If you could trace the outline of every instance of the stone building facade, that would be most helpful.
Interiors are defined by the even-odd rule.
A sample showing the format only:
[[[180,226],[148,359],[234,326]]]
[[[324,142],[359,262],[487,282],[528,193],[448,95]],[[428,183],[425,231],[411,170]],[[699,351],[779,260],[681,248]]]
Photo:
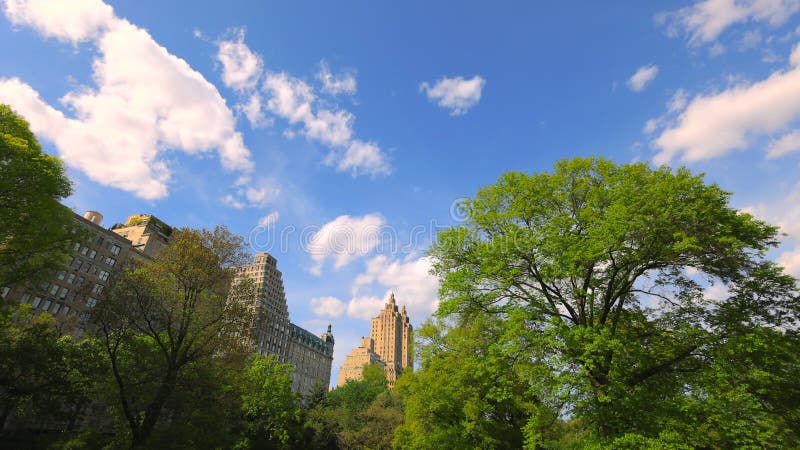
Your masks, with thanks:
[[[412,327],[404,305],[399,312],[396,303],[394,293],[391,293],[388,302],[378,316],[372,319],[370,336],[374,342],[376,354],[384,361],[388,384],[392,387],[396,380],[402,373],[405,368],[412,366],[411,341]]]
[[[75,243],[66,266],[51,279],[37,286],[27,285],[23,283],[11,289],[3,288],[0,292],[7,301],[30,304],[33,312],[49,312],[62,332],[80,336],[86,331],[92,309],[104,291],[113,273],[129,258],[150,259],[148,255],[139,251],[130,240],[111,230],[102,227],[103,216],[95,211],[87,211],[83,217],[75,213],[74,220],[88,231],[89,240]]]
[[[145,214],[137,214],[129,216],[124,224],[116,224],[110,228],[112,231],[129,240],[135,249],[150,257],[153,257],[169,244],[169,240],[172,234],[173,228],[154,216]]]
[[[315,384],[329,385],[334,346],[334,339],[329,325],[328,331],[320,337],[290,322],[287,303],[281,273],[277,267],[277,260],[268,253],[257,253],[252,263],[237,268],[237,280],[249,279],[254,282],[256,289],[255,295],[250,301],[248,305],[254,314],[253,322],[245,334],[252,344],[255,351],[262,355],[275,354],[279,361],[293,364],[295,368],[293,375],[293,390],[303,395],[309,394]]]
[[[343,385],[349,380],[361,380],[364,365],[371,364],[377,362],[383,365],[389,387],[393,387],[395,382],[405,369],[413,367],[413,356],[411,350],[412,335],[413,329],[405,306],[398,310],[393,292],[384,308],[371,322],[370,338],[362,338],[360,347],[356,348],[345,360],[339,374],[338,385]]]
[[[384,361],[374,352],[374,342],[371,338],[361,337],[360,346],[353,349],[351,353],[346,357],[338,375],[337,386],[341,387],[351,380],[361,380],[364,366],[372,364],[378,364],[385,367]]]

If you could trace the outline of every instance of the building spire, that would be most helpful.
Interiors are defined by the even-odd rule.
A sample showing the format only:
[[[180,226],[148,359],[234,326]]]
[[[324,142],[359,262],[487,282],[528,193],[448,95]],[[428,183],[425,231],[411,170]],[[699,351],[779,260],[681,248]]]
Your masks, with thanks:
[[[395,299],[394,292],[391,292],[390,295],[389,299],[389,303],[393,305],[395,304]]]

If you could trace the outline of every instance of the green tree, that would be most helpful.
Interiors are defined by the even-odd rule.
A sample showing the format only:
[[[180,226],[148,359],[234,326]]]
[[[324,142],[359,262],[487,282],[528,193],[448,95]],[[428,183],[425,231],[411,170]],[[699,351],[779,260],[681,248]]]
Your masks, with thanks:
[[[438,314],[465,323],[490,314],[507,322],[514,333],[502,339],[507,354],[545,362],[553,376],[534,375],[527,380],[537,393],[550,396],[553,402],[568,392],[568,414],[586,426],[586,439],[608,444],[625,435],[630,441],[660,439],[677,446],[675,436],[689,444],[713,441],[716,447],[741,432],[719,427],[714,435],[703,434],[701,426],[711,411],[693,408],[714,392],[721,396],[716,413],[732,414],[741,397],[714,385],[715,374],[733,384],[734,371],[722,362],[736,341],[742,346],[750,335],[779,342],[797,352],[797,341],[786,336],[797,329],[798,297],[795,281],[763,256],[777,244],[777,228],[728,206],[730,194],[683,169],[650,168],[645,164],[618,165],[598,157],[557,162],[553,173],[508,173],[463,204],[469,218],[465,224],[442,232],[432,250],[435,273],[441,278],[441,304]],[[738,388],[747,392],[748,410],[759,423],[741,427],[773,429],[777,415],[763,394],[765,378],[781,386],[791,373],[769,362],[763,368],[770,376],[748,376],[754,383]],[[704,297],[704,287],[712,283],[726,286],[731,295],[711,302]],[[791,437],[764,433],[761,446],[781,446]],[[669,429],[694,432],[669,434]],[[790,416],[796,417],[797,405],[792,406]],[[527,436],[530,446],[536,436]]]
[[[30,305],[9,305],[0,312],[0,432],[9,416],[14,415],[19,429],[24,429],[36,423],[51,427],[58,423],[60,428],[70,432],[75,428],[93,395],[95,380],[103,376],[103,361],[95,341],[87,340],[75,344],[71,336],[61,336],[56,329],[54,319],[48,314],[31,314]]]
[[[197,365],[238,352],[244,343],[240,333],[248,327],[250,315],[242,300],[252,294],[252,283],[233,283],[235,266],[241,265],[246,259],[241,238],[232,234],[222,226],[213,231],[183,229],[173,232],[170,245],[152,260],[119,275],[111,287],[108,295],[97,304],[92,316],[109,360],[121,414],[128,427],[132,446],[145,446],[152,435],[172,397]]]
[[[509,343],[503,336],[512,332],[505,323],[492,316],[483,316],[461,325],[450,325],[442,320],[429,320],[416,332],[421,365],[414,373],[402,375],[395,389],[405,402],[405,423],[396,429],[394,442],[397,448],[415,449],[462,448],[522,448],[526,431],[542,440],[557,420],[556,409],[540,404],[538,393],[531,391],[532,386],[526,381],[535,375],[546,373],[546,369],[516,352],[511,356]]]
[[[73,218],[73,213],[58,202],[71,194],[71,184],[65,174],[64,166],[58,158],[44,153],[36,138],[30,130],[27,122],[6,105],[0,103],[0,195],[0,286],[10,286],[21,281],[34,282],[65,264],[70,240],[75,238],[78,229]]]
[[[242,408],[245,418],[244,438],[237,444],[237,448],[274,448],[281,449],[292,448],[294,443],[299,436],[301,424],[300,398],[291,390],[293,365],[279,363],[275,354],[264,357],[256,355],[247,369],[243,378],[244,391],[242,397]]]

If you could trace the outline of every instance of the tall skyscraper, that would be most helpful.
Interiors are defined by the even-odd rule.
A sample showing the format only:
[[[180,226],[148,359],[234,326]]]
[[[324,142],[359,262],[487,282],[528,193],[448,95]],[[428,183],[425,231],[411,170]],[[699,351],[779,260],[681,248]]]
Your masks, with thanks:
[[[345,360],[339,376],[339,385],[343,385],[348,380],[360,380],[362,366],[375,362],[370,356],[375,354],[384,368],[389,386],[391,387],[404,370],[413,366],[413,356],[411,352],[412,326],[404,305],[398,312],[394,293],[390,293],[389,300],[384,309],[371,322],[370,339],[362,338],[361,347],[355,349]]]
[[[244,333],[251,342],[255,351],[262,355],[275,354],[281,362],[293,363],[295,369],[293,375],[293,390],[301,394],[308,394],[315,383],[329,385],[334,346],[334,339],[329,325],[328,331],[320,337],[290,322],[287,302],[281,273],[277,267],[277,260],[268,253],[256,253],[253,263],[237,267],[237,279],[251,279],[256,287],[255,295],[248,304],[255,316],[249,330]]]

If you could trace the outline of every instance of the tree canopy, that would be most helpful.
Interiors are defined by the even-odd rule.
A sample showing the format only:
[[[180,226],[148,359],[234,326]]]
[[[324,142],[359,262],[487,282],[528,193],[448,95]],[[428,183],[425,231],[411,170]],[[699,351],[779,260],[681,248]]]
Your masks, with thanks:
[[[441,233],[431,252],[441,284],[439,315],[463,326],[487,315],[503,320],[505,332],[492,347],[509,357],[547,365],[550,375],[531,374],[527,380],[534,395],[552,405],[563,405],[559,415],[577,420],[600,443],[618,439],[656,439],[693,446],[718,445],[725,442],[747,445],[753,443],[736,440],[757,429],[762,431],[756,441],[763,446],[780,446],[797,438],[797,403],[776,415],[777,399],[764,395],[765,383],[786,383],[798,370],[790,363],[740,352],[774,342],[773,356],[788,347],[797,351],[798,292],[795,280],[764,256],[777,242],[778,229],[729,206],[730,194],[685,169],[651,168],[644,163],[619,165],[601,158],[578,158],[558,162],[553,173],[508,173],[463,204],[469,220]],[[729,359],[735,354],[744,361],[761,360],[761,366],[735,369]],[[706,292],[711,285],[723,286],[727,295],[711,299]],[[747,411],[750,423],[732,422],[734,411]],[[525,439],[530,446],[542,440],[531,433]]]
[[[27,122],[7,105],[0,104],[0,231],[0,286],[10,286],[21,281],[34,282],[63,265],[66,261],[69,243],[77,231],[72,212],[58,202],[71,194],[71,183],[65,174],[65,169],[59,158],[44,153],[37,139],[31,131]]]

